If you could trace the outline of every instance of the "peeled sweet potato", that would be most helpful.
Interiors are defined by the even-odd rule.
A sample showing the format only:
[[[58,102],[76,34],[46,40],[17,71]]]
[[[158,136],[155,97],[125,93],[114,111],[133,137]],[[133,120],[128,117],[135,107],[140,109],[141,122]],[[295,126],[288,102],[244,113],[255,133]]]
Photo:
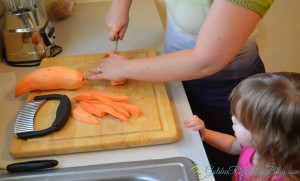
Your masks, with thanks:
[[[78,107],[72,110],[72,114],[71,116],[75,119],[80,121],[84,123],[95,125],[101,124],[100,123],[93,115],[86,111],[82,108],[80,107]]]
[[[83,83],[84,79],[83,74],[76,70],[67,67],[59,66],[52,66],[54,67],[50,67],[39,69],[38,69],[26,75],[20,79],[15,88],[15,97],[25,94],[25,93],[37,90],[47,90],[64,89],[68,89],[70,90],[79,88]]]
[[[110,85],[115,86],[123,85],[127,83],[127,78],[126,80],[120,81],[112,81],[111,79],[110,84]]]

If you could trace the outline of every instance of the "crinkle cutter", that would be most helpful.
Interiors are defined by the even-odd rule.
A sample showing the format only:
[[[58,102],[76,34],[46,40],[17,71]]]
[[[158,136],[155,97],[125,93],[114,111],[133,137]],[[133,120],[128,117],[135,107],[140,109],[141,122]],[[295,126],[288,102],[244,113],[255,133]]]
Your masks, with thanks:
[[[71,113],[71,104],[70,100],[66,95],[56,94],[50,94],[48,95],[34,96],[34,101],[26,103],[18,115],[14,126],[14,132],[18,138],[24,139],[38,137],[46,135],[55,131],[57,131],[61,129],[66,123]],[[56,113],[56,117],[51,127],[41,130],[35,130],[34,127],[34,118],[36,113],[39,108],[46,100],[60,100],[60,103],[57,109]]]

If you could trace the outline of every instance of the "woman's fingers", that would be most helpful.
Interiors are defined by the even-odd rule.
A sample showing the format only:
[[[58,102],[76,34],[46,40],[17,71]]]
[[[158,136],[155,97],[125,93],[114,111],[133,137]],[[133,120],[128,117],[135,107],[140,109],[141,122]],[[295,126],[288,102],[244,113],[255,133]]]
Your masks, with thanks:
[[[126,63],[126,58],[117,54],[113,51],[108,53],[107,54],[106,58],[105,58],[95,67],[89,69],[89,71],[95,74],[96,75],[89,76],[85,78],[88,80],[98,80],[102,79],[116,81],[121,81],[125,79],[127,79],[124,75],[123,77],[122,69]]]
[[[115,41],[115,37],[120,31],[120,29],[114,28],[109,32],[109,37],[108,35],[109,40],[114,41]]]
[[[101,80],[102,79],[102,75],[100,74],[96,74],[91,76],[86,77],[86,79],[91,81],[96,80]]]
[[[89,71],[96,74],[100,72],[100,70],[98,68],[94,67],[95,68],[90,68]]]

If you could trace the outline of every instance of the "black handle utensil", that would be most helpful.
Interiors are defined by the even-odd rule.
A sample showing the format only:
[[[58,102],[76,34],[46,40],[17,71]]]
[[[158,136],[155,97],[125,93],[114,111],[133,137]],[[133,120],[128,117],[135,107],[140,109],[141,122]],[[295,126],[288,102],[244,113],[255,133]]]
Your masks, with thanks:
[[[14,127],[14,131],[17,137],[23,139],[38,137],[46,135],[52,132],[60,130],[66,123],[71,113],[71,103],[69,99],[66,95],[55,94],[51,94],[49,95],[43,95],[34,97],[35,101],[26,103],[25,105],[20,112],[16,119],[16,122]],[[56,117],[51,127],[41,130],[34,130],[33,122],[34,120],[35,114],[40,106],[41,105],[47,100],[60,100],[60,103],[57,109],[56,113]]]
[[[7,164],[6,170],[11,173],[26,172],[30,172],[42,170],[52,168],[59,164],[57,160],[33,160],[35,161],[31,161],[15,163],[8,165]]]

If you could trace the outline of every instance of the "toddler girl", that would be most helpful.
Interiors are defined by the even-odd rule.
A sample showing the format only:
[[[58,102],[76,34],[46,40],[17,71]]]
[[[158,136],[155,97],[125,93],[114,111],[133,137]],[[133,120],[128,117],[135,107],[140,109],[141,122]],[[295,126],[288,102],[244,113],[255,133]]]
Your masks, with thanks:
[[[204,122],[195,115],[184,122],[185,127],[190,128],[195,131],[199,130],[201,136],[204,141],[218,149],[227,153],[235,155],[240,155],[237,166],[232,166],[231,171],[234,167],[233,176],[233,180],[270,180],[274,181],[285,180],[300,180],[300,73],[293,73],[282,72],[278,73],[265,73],[252,76],[246,79],[234,88],[230,96],[231,106],[231,110],[233,126],[232,127],[235,133],[235,137],[233,136],[210,130],[205,128]]]

